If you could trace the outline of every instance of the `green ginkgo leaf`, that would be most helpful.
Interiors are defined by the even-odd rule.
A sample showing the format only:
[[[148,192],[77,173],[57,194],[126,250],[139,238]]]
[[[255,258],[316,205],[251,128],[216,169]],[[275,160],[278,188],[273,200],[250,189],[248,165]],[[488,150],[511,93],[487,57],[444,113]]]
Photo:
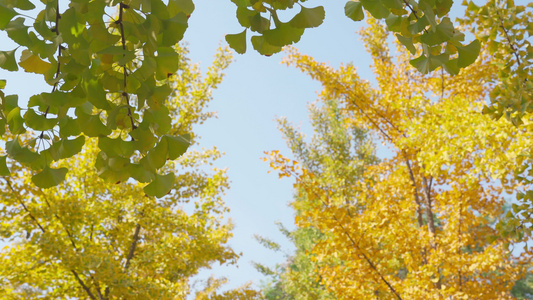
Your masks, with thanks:
[[[86,114],[81,107],[78,107],[75,112],[77,117],[78,125],[85,135],[91,137],[106,136],[110,134],[111,130],[104,125],[100,119],[99,115]]]
[[[304,28],[296,28],[292,26],[288,23],[282,23],[280,22],[275,29],[269,30],[264,31],[263,34],[265,41],[269,43],[270,45],[282,47],[299,41],[301,37],[304,32]]]
[[[49,130],[56,126],[58,122],[58,118],[52,118],[50,119],[44,116],[44,114],[38,114],[32,109],[28,109],[24,115],[25,122],[28,126],[29,127],[38,131],[44,131]]]
[[[162,41],[161,45],[165,47],[169,47],[173,46],[183,39],[184,34],[188,26],[188,17],[183,13],[181,12],[171,18],[162,21],[163,26],[162,37]]]
[[[156,78],[159,80],[163,80],[174,74],[178,70],[179,64],[179,56],[177,52],[171,47],[161,47],[157,49],[157,55],[155,58],[157,66],[156,69]]]
[[[379,0],[360,0],[363,6],[374,18],[379,19],[383,19],[389,16],[390,12]]]
[[[246,51],[246,33],[246,29],[240,33],[236,34],[226,34],[225,39],[231,48],[235,50],[236,52],[240,54],[244,54]]]
[[[310,28],[317,27],[323,23],[325,16],[325,12],[324,7],[320,6],[313,8],[308,8],[301,6],[301,11],[293,17],[289,23],[296,28]]]
[[[175,181],[175,175],[172,173],[168,173],[170,174],[162,175],[156,174],[155,177],[151,183],[144,187],[144,191],[147,195],[152,196],[156,196],[154,197],[160,198],[168,194],[173,186]]]
[[[68,158],[73,156],[81,151],[85,142],[85,138],[83,135],[71,140],[64,139],[53,143],[49,149],[52,159],[56,161],[60,159]]]
[[[345,6],[345,15],[351,19],[355,21],[360,21],[364,19],[364,13],[363,11],[361,2],[355,1],[348,1]]]
[[[457,47],[458,53],[459,55],[457,64],[459,68],[463,68],[475,62],[479,54],[481,45],[479,40],[476,39],[469,44],[469,45],[462,47]]]
[[[16,71],[18,70],[18,66],[16,62],[15,55],[15,50],[10,50],[12,51],[0,51],[0,68],[10,71]]]
[[[402,45],[404,45],[409,52],[414,55],[415,53],[416,55],[416,49],[413,43],[413,39],[410,37],[408,38],[403,36],[399,34],[397,34],[395,35]]]
[[[32,151],[26,147],[21,147],[18,136],[17,138],[16,136],[13,140],[6,142],[6,151],[9,156],[19,162],[24,163],[31,163],[37,159],[39,158],[39,154],[36,153]]]
[[[195,8],[195,6],[192,0],[170,0],[168,3],[168,9],[170,14],[174,14],[182,12],[183,13],[187,16],[190,16],[193,12]]]
[[[31,180],[37,186],[44,189],[53,187],[58,185],[63,182],[69,169],[65,168],[54,169],[49,167],[45,167],[42,171],[33,176]]]
[[[18,13],[11,8],[8,8],[4,3],[0,3],[0,28],[1,30],[5,29],[8,24],[14,16],[18,15]]]
[[[8,167],[7,166],[6,162],[7,156],[0,156],[0,176],[8,176],[10,175],[10,171]]]
[[[179,157],[184,154],[190,145],[190,135],[188,134],[183,134],[185,135],[175,136],[166,135],[162,138],[165,138],[167,140],[168,148],[168,158],[171,160],[177,159]]]
[[[31,10],[35,8],[35,6],[31,1],[27,0],[16,0],[14,6],[22,10]]]
[[[449,58],[449,54],[443,54],[435,56],[431,55],[428,57],[423,54],[421,56],[417,58],[410,61],[410,64],[417,68],[421,73],[426,74],[432,71],[441,66],[447,62]]]
[[[272,45],[271,44],[267,42],[263,36],[252,36],[251,41],[253,46],[256,51],[263,55],[269,56],[275,53],[277,53],[281,51],[281,47]]]
[[[168,156],[168,148],[169,150],[167,139],[162,138],[160,142],[152,149],[148,153],[145,157],[142,158],[140,162],[143,167],[147,170],[153,172],[160,168],[164,166],[165,163]]]

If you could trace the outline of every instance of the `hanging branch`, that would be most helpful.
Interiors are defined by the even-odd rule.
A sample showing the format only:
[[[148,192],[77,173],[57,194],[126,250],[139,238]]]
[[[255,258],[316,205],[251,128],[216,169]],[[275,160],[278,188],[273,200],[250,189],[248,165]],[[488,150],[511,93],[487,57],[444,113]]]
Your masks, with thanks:
[[[62,53],[63,47],[60,43],[58,46],[57,63],[57,67],[56,72],[54,76],[55,81],[52,89],[52,93],[56,91],[57,87],[58,87],[59,79],[58,79],[61,72],[61,64],[60,60]],[[59,20],[61,17],[59,10],[59,0],[57,0],[56,3],[55,25],[55,27],[51,29],[52,31],[56,33],[56,36],[59,36]],[[50,109],[50,105],[48,105],[45,111],[44,116],[46,118],[48,114]],[[39,136],[40,140],[44,138],[44,132],[43,130]]]
[[[129,99],[129,95],[127,91],[127,84],[128,70],[125,62],[123,68],[123,83],[124,89],[122,95],[126,100],[126,102],[128,109],[128,116],[130,119],[132,130],[136,129],[137,127],[134,122],[133,116]],[[120,29],[121,40],[122,48],[124,52],[122,57],[125,57],[126,45],[126,41],[123,24],[123,19],[124,9],[128,9],[130,7],[122,2],[119,5],[119,18],[115,23],[119,25]],[[133,136],[132,139],[133,141]]]

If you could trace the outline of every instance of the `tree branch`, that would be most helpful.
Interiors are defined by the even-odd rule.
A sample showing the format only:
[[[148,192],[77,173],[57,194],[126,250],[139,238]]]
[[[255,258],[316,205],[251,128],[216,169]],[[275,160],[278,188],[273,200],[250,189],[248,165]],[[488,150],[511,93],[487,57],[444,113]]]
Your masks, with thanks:
[[[76,271],[72,270],[71,271],[72,273],[75,277],[78,282],[86,292],[90,298],[90,299],[95,300],[96,300],[96,298],[90,290],[89,287],[87,287],[83,281],[78,275]]]
[[[130,246],[129,251],[125,265],[125,271],[127,271],[130,265],[130,262],[134,256],[134,252],[136,248],[139,238],[141,228],[140,224],[137,224],[136,226],[132,240],[132,242]]]
[[[128,109],[128,116],[131,122],[132,130],[136,129],[137,127],[134,122],[133,116],[129,99],[129,95],[127,91],[127,80],[128,72],[127,67],[125,62],[123,68],[123,81],[124,89],[122,94],[125,98]],[[121,37],[122,49],[126,52],[126,42],[123,24],[123,14],[124,10],[130,7],[122,2],[119,5],[119,19],[115,22],[119,24]],[[122,56],[125,57],[125,52]],[[132,139],[133,141],[133,136]]]

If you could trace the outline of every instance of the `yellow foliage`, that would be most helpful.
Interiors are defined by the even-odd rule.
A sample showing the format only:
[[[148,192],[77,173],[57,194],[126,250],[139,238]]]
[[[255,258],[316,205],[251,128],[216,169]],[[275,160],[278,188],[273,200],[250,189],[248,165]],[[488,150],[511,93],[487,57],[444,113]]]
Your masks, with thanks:
[[[486,53],[478,61],[452,78],[440,71],[423,76],[408,64],[406,54],[400,51],[395,64],[386,43],[387,34],[379,24],[371,21],[371,26],[360,33],[367,49],[372,55],[377,87],[360,78],[351,64],[343,65],[336,70],[290,48],[286,64],[295,66],[323,84],[320,100],[339,99],[350,122],[375,134],[392,150],[393,157],[366,169],[364,179],[351,186],[357,196],[350,204],[336,199],[337,195],[326,188],[307,170],[295,170],[296,163],[286,159],[277,152],[270,152],[271,164],[282,176],[295,176],[297,191],[304,194],[310,206],[296,220],[297,226],[317,228],[328,237],[314,247],[313,254],[321,263],[318,271],[326,287],[340,299],[489,299],[511,299],[510,289],[523,272],[523,264],[529,260],[527,252],[516,258],[509,249],[512,239],[499,235],[493,224],[503,212],[505,192],[510,193],[524,189],[513,177],[515,166],[522,164],[533,142],[530,132],[518,129],[505,120],[495,121],[480,112],[490,91],[489,81],[494,77],[495,67]]]

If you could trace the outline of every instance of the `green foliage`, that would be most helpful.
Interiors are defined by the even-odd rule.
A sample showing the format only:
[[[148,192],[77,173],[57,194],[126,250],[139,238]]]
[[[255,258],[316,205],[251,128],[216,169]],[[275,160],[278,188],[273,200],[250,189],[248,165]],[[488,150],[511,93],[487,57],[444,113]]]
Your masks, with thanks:
[[[0,28],[19,46],[14,50],[0,52],[0,67],[13,72],[20,66],[25,72],[41,74],[49,85],[51,90],[31,97],[26,112],[21,116],[21,110],[26,110],[14,101],[9,105],[2,105],[3,121],[9,125],[9,132],[24,151],[8,151],[9,158],[32,167],[36,176],[34,182],[46,188],[59,184],[65,176],[63,168],[59,174],[50,164],[54,161],[61,160],[80,152],[82,145],[69,146],[70,141],[86,137],[107,137],[120,135],[123,141],[130,139],[132,148],[127,151],[122,151],[120,159],[115,159],[114,150],[102,145],[98,167],[99,173],[105,179],[122,181],[138,177],[139,159],[136,155],[146,156],[165,143],[176,148],[162,156],[174,160],[185,152],[186,145],[171,134],[168,97],[172,92],[168,84],[179,68],[179,55],[174,45],[181,40],[187,27],[187,19],[194,9],[194,3],[189,0],[164,2],[160,0],[140,1],[72,1],[66,10],[60,12],[56,1],[45,2],[42,10],[33,17],[19,11],[33,9],[34,5],[29,1],[15,1],[1,0],[0,5]],[[159,173],[167,162],[156,164],[141,164],[144,179],[151,183],[147,189],[151,195],[164,195],[170,190],[169,177]],[[34,132],[32,138],[16,139],[17,135],[23,134],[30,129]],[[113,17],[106,17],[106,11],[114,8],[117,12]],[[2,94],[0,96],[4,104],[14,97]],[[27,144],[38,139],[36,146]],[[30,164],[35,160],[39,160],[39,164]],[[50,154],[54,160],[45,159]]]
[[[459,70],[473,63],[479,54],[479,41],[475,41],[467,46],[463,45],[464,36],[458,29],[454,27],[447,15],[454,1],[448,0],[435,1],[431,0],[408,1],[392,0],[362,0],[347,2],[344,8],[346,16],[355,21],[363,21],[366,10],[374,19],[385,19],[389,30],[396,33],[399,40],[414,54],[418,51],[420,56],[411,62],[421,73],[428,73],[440,67],[444,67],[450,74],[456,74]],[[246,32],[249,30],[257,35],[252,35],[251,40],[255,50],[264,55],[271,55],[280,51],[283,46],[290,45],[299,41],[305,29],[320,26],[325,18],[325,12],[322,6],[310,8],[303,6],[304,1],[290,0],[231,0],[237,7],[237,18],[240,24],[247,29],[239,34],[227,35],[226,39],[232,48],[241,53],[246,52]],[[288,22],[284,23],[278,16],[279,11],[293,10],[297,3],[301,7],[300,12],[295,14]],[[420,52],[415,48],[415,44],[421,46]],[[464,51],[456,51],[460,48],[465,48]]]
[[[515,298],[520,300],[533,299],[533,276],[530,272],[526,277],[516,282],[514,286],[513,285],[512,293]]]
[[[1,49],[0,54],[0,68],[10,71],[22,69],[26,72],[40,74],[50,86],[50,90],[31,97],[26,114],[19,114],[27,108],[17,106],[2,109],[3,117],[0,121],[9,125],[9,133],[16,136],[31,128],[36,131],[32,137],[41,140],[33,150],[42,159],[33,173],[50,166],[51,161],[45,158],[48,147],[83,135],[90,138],[109,137],[120,133],[124,139],[134,141],[131,156],[121,156],[119,170],[108,159],[113,156],[101,148],[99,172],[106,180],[142,179],[149,183],[164,176],[160,171],[165,164],[152,165],[141,171],[133,153],[147,155],[169,135],[168,97],[171,92],[167,82],[178,70],[179,55],[174,47],[182,38],[188,26],[188,18],[194,10],[193,0],[174,0],[72,1],[64,11],[59,10],[58,0],[46,1],[33,16],[24,11],[35,9],[31,0],[0,0],[0,27],[18,46],[14,49]],[[358,2],[348,2],[345,7],[346,16],[354,20],[363,20],[365,10],[374,18],[386,20],[389,27],[413,54],[418,53],[418,57],[411,62],[420,71],[426,73],[444,66],[452,75],[475,60],[479,51],[479,43],[474,42],[466,46],[462,44],[464,37],[453,25],[446,16],[452,4],[449,0],[432,1],[362,0]],[[317,27],[323,23],[326,13],[322,6],[308,7],[298,0],[231,0],[237,7],[236,15],[238,22],[245,28],[241,33],[225,35],[227,43],[239,53],[246,53],[248,38],[254,49],[263,55],[271,55],[280,51],[282,47],[299,41],[306,29]],[[157,182],[150,186],[159,188],[156,194],[164,195],[168,186]],[[291,18],[286,20],[279,16],[284,11],[296,10]],[[0,100],[6,103],[9,96],[2,94]],[[107,13],[112,9],[117,11],[112,17]],[[14,155],[8,158],[18,160]]]

